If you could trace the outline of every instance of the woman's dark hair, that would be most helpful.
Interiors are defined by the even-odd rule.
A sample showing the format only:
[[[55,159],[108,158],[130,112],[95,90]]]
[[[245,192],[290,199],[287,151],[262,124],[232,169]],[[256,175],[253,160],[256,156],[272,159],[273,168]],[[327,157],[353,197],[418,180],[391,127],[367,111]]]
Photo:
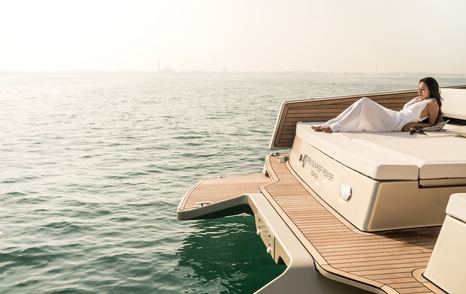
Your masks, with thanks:
[[[431,98],[435,98],[437,101],[439,108],[439,112],[437,118],[436,123],[441,120],[442,120],[443,114],[441,110],[442,105],[442,101],[440,100],[444,99],[441,97],[440,88],[438,83],[434,78],[430,77],[425,77],[418,82],[420,83],[424,83],[427,87],[429,91],[430,95]]]

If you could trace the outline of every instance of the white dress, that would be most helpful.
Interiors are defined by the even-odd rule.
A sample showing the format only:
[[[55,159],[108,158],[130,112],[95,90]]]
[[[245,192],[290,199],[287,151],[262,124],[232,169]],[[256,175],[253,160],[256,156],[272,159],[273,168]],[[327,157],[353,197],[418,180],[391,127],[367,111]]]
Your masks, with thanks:
[[[419,101],[415,98],[406,103],[401,111],[395,111],[387,108],[377,103],[366,97],[364,97],[355,102],[336,117],[321,125],[323,127],[329,127],[334,132],[356,132],[360,131],[377,132],[401,131],[402,127],[408,123],[413,122],[420,122],[420,116],[422,111],[432,99],[426,99]]]

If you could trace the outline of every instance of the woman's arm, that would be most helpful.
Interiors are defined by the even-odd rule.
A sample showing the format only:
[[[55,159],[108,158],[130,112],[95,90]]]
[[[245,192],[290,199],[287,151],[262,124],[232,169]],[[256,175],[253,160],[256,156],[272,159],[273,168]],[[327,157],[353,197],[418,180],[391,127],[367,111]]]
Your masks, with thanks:
[[[409,131],[412,129],[418,129],[435,125],[438,115],[439,111],[439,107],[437,102],[434,98],[433,101],[429,102],[429,103],[426,108],[427,108],[428,123],[413,122],[409,123],[404,126],[403,125],[402,131]]]
[[[416,122],[412,122],[407,124],[402,127],[401,131],[409,131],[413,129],[417,129],[416,130],[421,128],[433,126],[429,123],[422,123]],[[429,120],[430,122],[430,117]]]

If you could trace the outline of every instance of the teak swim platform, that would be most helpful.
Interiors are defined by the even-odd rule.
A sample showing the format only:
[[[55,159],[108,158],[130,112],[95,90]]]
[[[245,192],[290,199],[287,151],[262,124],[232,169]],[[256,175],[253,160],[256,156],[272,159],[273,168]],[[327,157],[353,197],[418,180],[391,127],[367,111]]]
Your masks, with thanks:
[[[457,136],[463,130],[455,131],[453,126],[447,125],[445,132],[433,132],[424,137],[420,135],[398,134],[344,135],[340,137],[329,134],[313,134],[308,124],[299,124],[294,115],[289,123],[287,113],[291,108],[284,103],[277,122],[271,144],[272,148],[285,145],[290,135],[284,135],[285,125],[294,124],[292,151],[284,153],[273,153],[266,156],[263,173],[236,175],[203,180],[192,187],[184,196],[177,210],[179,219],[194,219],[218,217],[246,212],[255,215],[257,231],[273,259],[288,265],[284,273],[259,290],[260,293],[307,292],[309,282],[306,276],[310,269],[316,269],[327,278],[376,293],[446,293],[445,289],[424,276],[442,225],[449,194],[466,192],[466,160],[464,150],[465,139]],[[416,157],[396,145],[418,144],[418,140],[430,140],[437,144],[450,144],[453,152],[458,148],[459,154],[452,155],[434,154],[432,159],[426,160],[422,156]],[[372,95],[397,110],[413,91]],[[344,108],[354,97],[322,99],[322,105],[333,105],[332,109]],[[352,154],[343,154],[335,147],[346,141]],[[418,202],[423,199],[426,203],[420,205],[421,211],[413,210],[409,201]],[[450,113],[447,105],[445,115],[451,115],[452,120],[460,121],[462,117]],[[304,113],[313,108],[301,101]],[[457,95],[463,87],[455,87],[451,95]],[[358,157],[358,147],[364,156]],[[315,106],[318,100],[308,101]],[[314,116],[307,121],[318,121]],[[386,96],[393,98],[395,102],[391,102]],[[385,154],[383,159],[377,158],[381,154]],[[408,193],[400,198],[399,193]]]

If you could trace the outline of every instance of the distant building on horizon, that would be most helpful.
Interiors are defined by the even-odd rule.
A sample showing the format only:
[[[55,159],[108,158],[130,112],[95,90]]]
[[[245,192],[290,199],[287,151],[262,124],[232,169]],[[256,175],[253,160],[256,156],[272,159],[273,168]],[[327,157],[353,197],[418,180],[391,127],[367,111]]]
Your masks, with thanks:
[[[163,73],[167,73],[167,72],[171,73],[176,71],[175,70],[169,67],[171,66],[167,65],[163,70],[161,64],[159,57],[158,59],[157,57],[157,67],[155,71],[158,72]]]

